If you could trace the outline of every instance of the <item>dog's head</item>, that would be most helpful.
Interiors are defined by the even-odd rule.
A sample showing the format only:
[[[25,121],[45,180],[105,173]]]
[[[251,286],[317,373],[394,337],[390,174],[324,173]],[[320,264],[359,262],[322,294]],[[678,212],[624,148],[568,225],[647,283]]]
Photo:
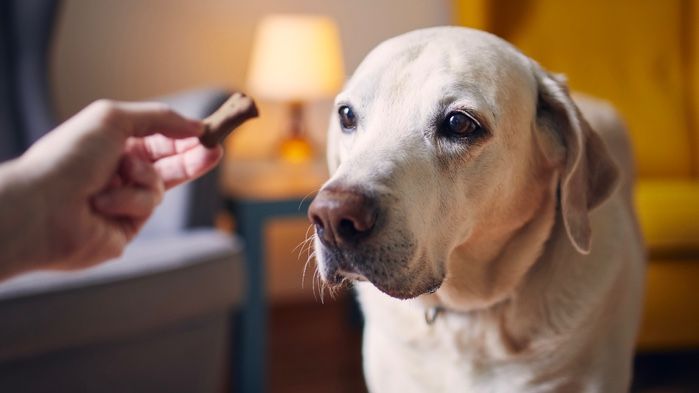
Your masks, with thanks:
[[[328,159],[332,176],[314,200],[308,214],[316,229],[316,257],[322,279],[332,284],[348,279],[368,280],[386,294],[398,298],[411,298],[451,285],[460,291],[477,292],[476,286],[495,280],[499,270],[488,267],[511,238],[524,230],[532,220],[559,205],[570,243],[581,253],[587,253],[591,244],[587,211],[607,197],[617,175],[605,151],[603,142],[591,131],[568,95],[566,87],[513,47],[493,35],[465,28],[448,27],[419,30],[384,42],[368,55],[337,98],[328,134]],[[507,280],[514,287],[518,276]]]

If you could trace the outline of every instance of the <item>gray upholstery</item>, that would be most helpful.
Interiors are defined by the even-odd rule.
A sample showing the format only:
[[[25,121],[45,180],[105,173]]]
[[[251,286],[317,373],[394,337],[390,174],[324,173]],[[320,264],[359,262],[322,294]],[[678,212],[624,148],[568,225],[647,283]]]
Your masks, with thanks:
[[[19,133],[15,132],[17,125],[16,112],[13,108],[14,104],[13,77],[12,73],[13,64],[8,60],[11,54],[11,46],[8,37],[10,34],[9,27],[9,2],[0,2],[0,162],[16,156],[20,150],[20,146]]]
[[[55,125],[48,87],[48,64],[47,59],[50,40],[54,25],[53,21],[58,8],[58,2],[53,0],[11,0],[0,2],[0,109],[0,161],[14,157]]]
[[[58,1],[48,0],[22,0],[9,2],[14,5],[12,12],[14,39],[14,49],[16,94],[20,119],[25,132],[23,140],[25,148],[31,144],[56,125],[53,109],[51,104],[48,71],[48,58],[50,42],[54,26],[53,22],[58,8]]]
[[[235,238],[212,229],[215,214],[220,206],[215,171],[198,180],[170,191],[142,232],[121,258],[82,272],[34,272],[0,283],[0,392],[220,392],[224,383],[231,329],[231,315],[240,303],[244,287],[240,245]],[[1,0],[0,5],[0,162],[18,156],[34,141],[55,126],[47,80],[47,53],[58,2],[53,0]],[[202,118],[217,108],[229,95],[225,90],[209,89],[161,98],[186,116]]]
[[[229,331],[229,315],[225,312],[212,312],[192,319],[166,325],[137,334],[121,337],[95,345],[62,351],[3,365],[0,382],[3,392],[89,393],[155,392],[182,393],[203,392],[220,393],[224,370],[223,366],[227,348],[226,341]]]
[[[0,391],[35,392],[48,391],[218,391],[224,379],[223,370],[228,342],[230,310],[239,304],[243,288],[239,243],[229,236],[210,230],[200,230],[161,239],[157,242],[143,241],[133,243],[121,258],[82,272],[37,272],[18,277],[0,285],[0,371]]]

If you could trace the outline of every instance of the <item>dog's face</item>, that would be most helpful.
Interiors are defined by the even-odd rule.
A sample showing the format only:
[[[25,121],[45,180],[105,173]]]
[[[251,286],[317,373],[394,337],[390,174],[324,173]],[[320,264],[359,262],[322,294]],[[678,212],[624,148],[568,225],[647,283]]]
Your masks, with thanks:
[[[541,76],[536,73],[538,66],[509,45],[489,34],[463,28],[436,28],[409,33],[383,43],[368,55],[337,98],[329,129],[328,156],[332,177],[323,187],[311,206],[309,216],[316,227],[316,256],[321,277],[328,283],[337,284],[348,278],[368,281],[390,296],[404,299],[435,291],[443,285],[468,286],[467,281],[454,276],[464,274],[463,263],[479,263],[493,259],[499,246],[532,219],[556,190],[551,186],[566,158],[563,140],[568,138],[545,126],[557,120],[553,117],[542,119]]]

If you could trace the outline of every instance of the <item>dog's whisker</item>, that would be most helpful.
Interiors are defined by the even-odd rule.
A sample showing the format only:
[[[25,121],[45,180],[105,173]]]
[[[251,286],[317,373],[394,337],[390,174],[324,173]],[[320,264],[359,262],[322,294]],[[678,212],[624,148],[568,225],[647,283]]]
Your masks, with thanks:
[[[338,292],[339,292],[340,288],[340,286],[334,286],[329,288],[329,293],[332,300],[336,300]]]
[[[302,252],[303,252],[303,248],[313,240],[316,234],[312,234],[310,237],[308,234],[309,230],[314,226],[310,225],[306,231],[305,235],[304,236],[304,240],[299,243],[291,252],[292,253],[296,251],[296,250],[300,248],[299,257]]]
[[[309,238],[309,232],[314,228],[314,224],[310,224],[307,229],[304,235],[304,237]]]
[[[309,254],[303,268],[302,277],[301,288],[304,288],[305,278],[308,266],[311,261],[315,261],[314,256],[315,258],[315,252]]]
[[[313,247],[314,241],[316,239],[316,235],[315,234],[310,237],[306,244],[300,253],[300,254],[304,252],[305,252],[307,257],[309,256]]]
[[[320,188],[316,189],[318,190],[314,190],[305,195],[301,200],[298,207],[297,206],[297,210],[300,210],[302,206],[306,199],[313,195],[318,193],[320,190]]]
[[[314,239],[310,239],[305,242],[307,243],[303,245],[299,251],[297,255],[297,260],[301,260],[303,254],[305,254],[305,257],[308,258],[308,256],[312,247],[312,240]]]
[[[299,251],[298,256],[297,254],[297,259],[300,259],[302,254],[305,252],[306,254],[306,261],[304,267],[304,277],[305,275],[306,267],[310,258],[312,258],[312,253],[314,256],[314,252],[312,252],[313,245],[313,241],[316,239],[317,235],[313,233],[303,242],[304,244]]]
[[[351,284],[352,280],[346,277],[343,277],[340,283],[335,285],[330,285],[328,286],[328,290],[332,300],[336,300],[336,299],[338,295],[343,289],[348,288]]]
[[[309,239],[307,238],[303,239],[298,245],[293,248],[290,253],[293,253],[298,250],[301,251],[303,251],[303,246],[305,246]],[[299,254],[300,256],[300,253]]]
[[[321,274],[318,274],[318,278],[320,291],[320,298],[321,304],[326,304],[324,303],[325,297],[325,293],[326,289],[329,290],[330,285],[325,281],[324,281],[320,275]]]
[[[321,285],[320,296],[321,304],[325,304],[324,302],[324,298],[325,290],[327,286],[325,282],[321,281]]]
[[[315,255],[315,251],[312,252],[313,242],[316,238],[316,234],[312,233],[309,237],[309,231],[314,227],[310,224],[306,231],[305,236],[306,238],[293,250],[299,249],[297,259],[300,259],[302,254],[306,251],[306,261],[305,261],[302,273],[301,288],[304,288],[305,284],[305,278],[308,266],[311,260],[313,260]],[[315,296],[315,289],[314,291],[314,298]]]
[[[320,296],[321,296],[321,290],[320,292],[322,282],[319,271],[317,265],[312,278],[312,282],[314,298],[315,301],[318,301]],[[318,292],[316,292],[316,287],[317,289]]]
[[[319,289],[320,299],[321,304],[324,304],[324,300],[326,287],[327,286],[326,282],[322,280],[322,279],[319,274],[318,277]]]

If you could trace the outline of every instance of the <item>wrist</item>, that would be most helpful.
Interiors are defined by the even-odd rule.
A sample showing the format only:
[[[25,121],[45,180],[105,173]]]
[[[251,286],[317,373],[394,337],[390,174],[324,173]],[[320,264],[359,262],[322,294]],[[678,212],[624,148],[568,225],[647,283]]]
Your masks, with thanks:
[[[40,264],[43,239],[42,233],[43,210],[39,200],[40,196],[35,189],[37,180],[30,175],[31,171],[26,170],[24,161],[21,157],[16,159],[0,164],[0,218],[0,270],[0,280],[22,272],[38,268]]]

